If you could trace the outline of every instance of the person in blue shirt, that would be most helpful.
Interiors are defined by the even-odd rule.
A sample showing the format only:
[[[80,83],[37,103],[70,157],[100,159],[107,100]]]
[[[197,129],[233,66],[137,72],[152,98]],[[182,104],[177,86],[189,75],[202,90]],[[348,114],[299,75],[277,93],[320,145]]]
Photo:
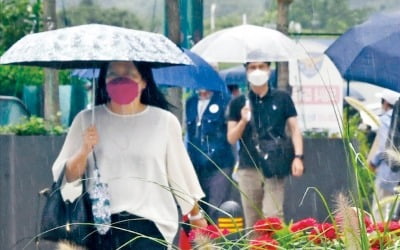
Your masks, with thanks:
[[[371,160],[369,163],[371,169],[376,172],[375,187],[376,197],[374,197],[372,211],[374,216],[377,221],[382,221],[386,220],[390,212],[392,204],[380,204],[381,200],[387,197],[395,194],[394,189],[400,181],[400,171],[395,172],[390,168],[386,154],[388,142],[387,139],[389,135],[389,129],[393,111],[393,107],[395,103],[399,98],[399,94],[392,91],[386,90],[381,93],[381,100],[383,113],[380,117],[380,126],[377,133],[378,147]]]
[[[202,208],[210,217],[215,223],[218,217],[218,210],[211,206],[219,207],[225,201],[229,200],[229,196],[232,188],[230,177],[235,163],[233,150],[226,137],[227,129],[227,125],[225,119],[225,112],[230,99],[229,94],[204,90],[199,90],[197,93],[189,98],[186,103],[186,113],[187,141],[188,152],[196,171],[202,188],[206,196],[200,204]]]

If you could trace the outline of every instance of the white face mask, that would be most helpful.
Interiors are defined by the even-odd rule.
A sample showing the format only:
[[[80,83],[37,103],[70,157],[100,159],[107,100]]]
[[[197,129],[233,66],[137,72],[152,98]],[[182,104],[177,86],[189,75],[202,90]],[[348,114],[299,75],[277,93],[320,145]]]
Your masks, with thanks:
[[[261,70],[257,69],[247,74],[247,78],[250,83],[255,86],[261,86],[267,83],[269,79],[269,71]]]

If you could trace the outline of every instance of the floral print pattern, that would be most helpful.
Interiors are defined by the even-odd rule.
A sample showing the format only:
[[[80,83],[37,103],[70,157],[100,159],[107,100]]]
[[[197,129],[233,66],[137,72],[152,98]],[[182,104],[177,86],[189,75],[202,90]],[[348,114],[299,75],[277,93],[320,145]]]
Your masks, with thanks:
[[[94,184],[92,188],[89,192],[92,203],[92,210],[95,226],[99,234],[104,235],[108,232],[111,224],[111,215],[110,202],[108,188],[107,184],[100,182],[100,176],[99,171],[96,167],[94,170]]]
[[[31,34],[27,35],[18,41],[0,57],[0,64],[12,64],[27,65],[58,68],[74,68],[93,67],[98,66],[107,61],[140,61],[167,64],[192,64],[191,60],[171,41],[162,34],[153,33],[106,25],[96,24],[88,24]]]

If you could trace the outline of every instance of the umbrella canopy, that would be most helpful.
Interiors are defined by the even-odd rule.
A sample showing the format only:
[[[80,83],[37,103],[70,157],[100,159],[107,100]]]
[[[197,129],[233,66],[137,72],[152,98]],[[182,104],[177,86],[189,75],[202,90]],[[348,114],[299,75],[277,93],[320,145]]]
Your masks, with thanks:
[[[383,87],[398,91],[400,91],[400,72],[397,67],[400,63],[400,37],[400,13],[395,14],[375,16],[364,23],[356,26],[350,29],[337,39],[325,52],[331,59],[337,67],[343,78],[349,81],[353,80],[367,82]]]
[[[240,65],[236,66],[219,71],[220,77],[224,80],[227,85],[245,85],[247,82],[245,68],[243,65]]]
[[[129,29],[107,25],[93,24],[82,25],[37,33],[27,35],[18,41],[1,56],[0,60],[0,64],[13,64],[57,68],[89,68],[100,67],[104,62],[113,61],[136,61],[151,62],[157,64],[191,64],[190,59],[171,41],[163,35],[154,33]]]
[[[181,65],[160,67],[152,69],[155,82],[159,85],[174,86],[184,87],[194,89],[204,89],[216,91],[226,92],[227,90],[225,83],[214,69],[202,58],[189,50],[184,49],[184,53],[193,61],[193,65]],[[99,77],[99,69],[77,69],[72,72],[73,76],[90,79]]]
[[[301,57],[295,49],[295,42],[279,31],[263,27],[252,25],[241,25],[235,27],[224,29],[209,35],[195,44],[191,50],[204,58],[208,61],[235,63],[241,63],[253,61],[287,61],[290,59]]]
[[[79,78],[90,79],[97,78],[100,72],[100,70],[98,69],[76,69],[72,71],[71,76],[75,76]]]
[[[219,75],[210,64],[209,64],[202,58],[196,54],[188,50],[184,49],[184,53],[193,61],[193,65],[183,65],[171,66],[159,68],[154,68],[153,73],[154,79],[157,84],[171,86],[177,86],[189,88],[194,89],[204,89],[216,91],[226,92],[227,89],[225,84]]]

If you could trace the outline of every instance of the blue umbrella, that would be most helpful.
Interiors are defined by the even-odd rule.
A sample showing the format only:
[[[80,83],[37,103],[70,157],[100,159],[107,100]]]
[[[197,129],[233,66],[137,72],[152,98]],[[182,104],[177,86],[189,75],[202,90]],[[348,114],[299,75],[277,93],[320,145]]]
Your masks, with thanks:
[[[247,82],[247,80],[244,66],[242,65],[238,65],[240,66],[237,66],[229,68],[219,71],[219,74],[220,76],[227,85],[245,85]]]
[[[153,69],[153,74],[155,82],[159,85],[174,86],[184,87],[194,89],[204,89],[216,91],[227,92],[227,89],[225,84],[216,71],[202,58],[189,50],[184,49],[184,53],[193,61],[194,65],[189,65],[169,66]],[[77,69],[72,72],[72,76],[77,76],[81,78],[93,79],[93,75],[96,79],[100,70],[86,69]]]
[[[358,81],[368,82],[382,87],[391,89],[396,91],[400,91],[400,73],[399,69],[400,59],[400,13],[375,16],[364,23],[356,26],[350,29],[337,39],[325,52],[331,59],[337,67],[343,78],[349,81],[353,80]]]
[[[79,78],[92,79],[93,77],[96,78],[99,74],[99,69],[77,69],[72,71],[71,76],[75,76]]]
[[[184,53],[191,59],[194,65],[186,65],[170,66],[159,68],[153,68],[153,74],[155,82],[160,85],[174,86],[178,86],[183,87],[194,89],[204,89],[216,91],[227,92],[227,89],[225,84],[218,74],[211,65],[209,65],[206,61],[196,54],[188,50],[184,49]]]

